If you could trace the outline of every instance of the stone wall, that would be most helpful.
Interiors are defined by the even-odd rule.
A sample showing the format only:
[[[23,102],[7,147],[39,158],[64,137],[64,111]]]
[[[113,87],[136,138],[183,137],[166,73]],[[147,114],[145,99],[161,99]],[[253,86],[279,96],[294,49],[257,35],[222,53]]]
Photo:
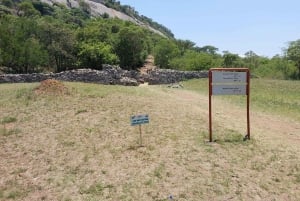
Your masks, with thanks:
[[[0,75],[0,83],[16,83],[35,82],[39,82],[48,79],[54,79],[64,81],[69,81],[86,82],[115,85],[121,85],[136,86],[142,83],[147,82],[152,85],[157,84],[167,84],[179,82],[185,80],[197,78],[208,78],[208,71],[180,71],[164,69],[159,69],[148,72],[148,74],[142,74],[137,71],[130,71],[124,70],[117,66],[103,65],[103,70],[81,69],[66,71],[58,73],[51,73],[47,74],[43,73],[25,74],[4,74]]]
[[[185,80],[193,79],[206,78],[208,77],[208,71],[180,71],[165,69],[160,69],[153,71],[149,72],[149,76],[146,80],[146,82],[149,82],[149,84],[165,84],[176,83]]]

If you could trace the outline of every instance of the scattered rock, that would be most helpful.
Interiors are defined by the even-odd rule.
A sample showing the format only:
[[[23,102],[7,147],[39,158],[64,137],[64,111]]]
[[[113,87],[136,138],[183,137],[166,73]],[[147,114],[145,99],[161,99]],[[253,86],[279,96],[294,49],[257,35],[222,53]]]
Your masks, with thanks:
[[[139,83],[139,87],[145,87],[149,85],[149,83],[148,82],[144,82],[140,84]]]
[[[173,83],[167,86],[170,88],[183,88],[183,85],[180,83]]]
[[[138,86],[139,85],[136,79],[131,78],[127,77],[122,77],[120,80],[120,85],[129,86]]]

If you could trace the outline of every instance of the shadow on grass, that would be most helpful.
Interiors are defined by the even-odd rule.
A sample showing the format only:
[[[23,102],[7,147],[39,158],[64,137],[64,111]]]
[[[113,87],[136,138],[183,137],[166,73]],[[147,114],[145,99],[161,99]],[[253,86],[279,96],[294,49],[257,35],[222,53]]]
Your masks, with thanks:
[[[242,134],[234,130],[228,129],[227,129],[223,131],[216,131],[214,132],[212,137],[213,139],[212,143],[216,143],[221,145],[225,144],[242,145],[246,145],[250,143],[252,143],[256,140],[253,138],[252,137],[250,141],[246,138],[246,134]],[[200,136],[202,142],[203,141],[206,143],[210,143],[209,140],[209,136],[208,132],[202,132]],[[199,138],[198,140],[200,140]]]
[[[236,145],[241,144],[245,145],[250,143],[248,142],[251,142],[251,140],[248,140],[245,135],[247,134],[242,134],[234,130],[228,129],[224,130],[226,131],[221,131],[217,132],[217,133],[215,137],[215,142],[219,144],[232,144]]]

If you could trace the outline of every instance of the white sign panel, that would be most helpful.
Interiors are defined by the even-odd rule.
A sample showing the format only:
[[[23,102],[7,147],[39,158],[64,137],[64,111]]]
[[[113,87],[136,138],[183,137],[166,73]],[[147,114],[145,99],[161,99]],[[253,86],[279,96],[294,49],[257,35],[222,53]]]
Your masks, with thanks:
[[[212,94],[215,95],[246,95],[246,85],[212,85]]]
[[[247,81],[247,73],[245,72],[233,72],[219,71],[215,71],[213,72],[212,73],[212,83],[246,83]]]

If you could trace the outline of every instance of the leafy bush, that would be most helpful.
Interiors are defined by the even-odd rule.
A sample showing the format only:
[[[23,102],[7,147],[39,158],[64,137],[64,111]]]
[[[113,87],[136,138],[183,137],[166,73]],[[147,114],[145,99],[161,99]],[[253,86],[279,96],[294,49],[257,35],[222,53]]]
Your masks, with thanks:
[[[1,120],[2,125],[3,124],[12,123],[17,121],[17,118],[16,117],[8,116],[7,116],[5,117]]]
[[[172,66],[172,68],[180,70],[193,70],[191,71],[200,70],[207,70],[210,68],[218,66],[218,59],[214,56],[210,54],[200,52],[200,53],[193,51],[189,50],[191,51],[187,51],[182,57],[175,58],[170,61],[170,66]]]
[[[84,42],[79,45],[78,60],[79,58],[79,66],[83,66],[87,68],[89,68],[101,70],[102,68],[102,64],[117,64],[119,61],[117,55],[112,52],[112,48],[111,46],[101,42],[91,43],[86,43]]]
[[[173,41],[165,39],[163,39],[158,42],[154,49],[155,63],[158,66],[164,68],[171,68],[170,61],[180,55],[180,51],[178,47]]]

